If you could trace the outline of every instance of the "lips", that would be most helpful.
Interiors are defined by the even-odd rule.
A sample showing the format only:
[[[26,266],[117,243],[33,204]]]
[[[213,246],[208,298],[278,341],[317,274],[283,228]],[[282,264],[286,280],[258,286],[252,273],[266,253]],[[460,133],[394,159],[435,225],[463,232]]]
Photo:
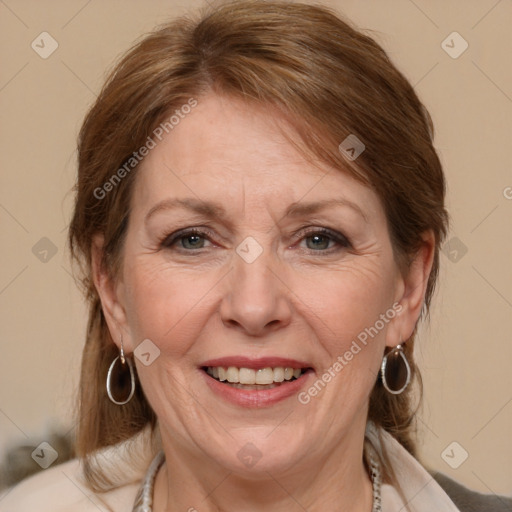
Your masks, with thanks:
[[[288,358],[272,357],[253,359],[241,356],[220,358],[205,361],[200,367],[208,385],[213,391],[232,403],[248,407],[262,407],[271,405],[296,393],[303,386],[307,376],[313,372],[311,365],[306,362]]]

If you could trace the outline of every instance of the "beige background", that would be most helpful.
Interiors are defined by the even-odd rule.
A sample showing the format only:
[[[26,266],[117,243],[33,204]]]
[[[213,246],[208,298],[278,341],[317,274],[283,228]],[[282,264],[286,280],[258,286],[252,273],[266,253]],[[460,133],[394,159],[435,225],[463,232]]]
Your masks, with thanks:
[[[437,131],[436,141],[448,178],[448,204],[452,217],[452,241],[442,258],[442,278],[429,328],[422,329],[420,357],[425,383],[425,404],[419,418],[422,429],[421,451],[427,464],[480,491],[512,494],[512,320],[512,236],[512,176],[511,167],[512,123],[511,45],[512,7],[511,0],[414,0],[352,1],[326,1],[361,27],[370,30],[412,82],[434,117]],[[109,65],[141,34],[174,15],[202,2],[168,1],[0,0],[0,80],[1,146],[0,218],[2,246],[0,273],[1,342],[0,373],[0,460],[6,448],[35,436],[40,439],[52,426],[73,429],[71,414],[86,315],[84,307],[70,274],[65,239],[72,198],[69,192],[75,177],[75,140],[83,115],[98,91]],[[48,31],[60,46],[48,59],[42,59],[30,46],[42,31]],[[470,44],[467,50],[455,60],[444,51],[440,43],[455,30]],[[57,253],[43,263],[31,250],[45,236],[56,246]],[[460,444],[449,452],[452,464],[461,460],[463,448],[470,456],[455,470],[440,455],[454,440]]]

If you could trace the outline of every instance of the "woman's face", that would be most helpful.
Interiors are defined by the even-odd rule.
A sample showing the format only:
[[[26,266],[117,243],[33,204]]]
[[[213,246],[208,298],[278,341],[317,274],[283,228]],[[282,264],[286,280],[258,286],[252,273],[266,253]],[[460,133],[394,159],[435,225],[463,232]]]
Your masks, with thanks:
[[[407,284],[394,261],[385,214],[376,193],[341,171],[306,162],[279,130],[275,113],[211,94],[200,99],[197,106],[174,127],[143,160],[135,183],[121,274],[115,284],[113,318],[121,325],[125,352],[135,351],[135,360],[143,389],[158,418],[167,448],[217,463],[233,471],[246,472],[289,470],[322,460],[341,449],[345,455],[361,442],[366,420],[368,399],[376,379],[386,344],[393,347],[409,335],[415,320],[407,305]],[[251,382],[272,383],[239,385],[236,381]]]

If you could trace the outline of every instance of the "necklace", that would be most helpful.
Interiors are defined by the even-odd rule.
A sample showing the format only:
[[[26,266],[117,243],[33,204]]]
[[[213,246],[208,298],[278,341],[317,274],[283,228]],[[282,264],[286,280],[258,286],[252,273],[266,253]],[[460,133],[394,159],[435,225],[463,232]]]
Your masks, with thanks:
[[[152,512],[155,476],[165,460],[164,452],[160,451],[152,461],[144,478],[135,500],[132,512]],[[382,512],[381,497],[381,469],[373,446],[369,443],[365,443],[364,455],[370,470],[370,477],[372,481],[373,495],[373,501],[372,512]]]
[[[381,488],[382,478],[380,464],[374,448],[369,441],[365,441],[364,455],[369,466],[370,472],[370,477],[372,481],[373,495],[373,499],[372,512],[382,512]]]

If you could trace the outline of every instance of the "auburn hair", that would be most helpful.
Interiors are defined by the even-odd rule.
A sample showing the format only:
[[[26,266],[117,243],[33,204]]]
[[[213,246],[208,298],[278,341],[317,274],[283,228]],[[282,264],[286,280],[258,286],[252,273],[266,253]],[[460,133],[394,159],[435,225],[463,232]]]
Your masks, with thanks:
[[[374,190],[384,207],[396,262],[405,270],[422,243],[422,234],[431,229],[435,236],[435,255],[425,297],[424,315],[428,311],[438,272],[440,246],[447,232],[448,218],[444,205],[445,181],[441,164],[433,145],[433,121],[404,75],[394,66],[383,49],[373,38],[352,26],[328,8],[296,2],[251,0],[217,3],[194,14],[174,19],[145,36],[117,63],[84,120],[78,139],[78,173],[75,205],[68,238],[72,256],[81,266],[81,280],[90,311],[82,360],[76,452],[84,459],[91,488],[106,489],[113,481],[98,468],[93,471],[87,461],[98,450],[130,438],[147,427],[156,432],[157,419],[139,386],[131,402],[121,407],[110,402],[104,387],[108,368],[118,352],[109,332],[91,273],[91,249],[94,235],[104,236],[102,263],[114,280],[122,257],[137,164],[105,194],[97,192],[128,162],[158,126],[192,98],[200,102],[203,94],[214,92],[263,106],[273,106],[285,115],[299,137],[303,151],[342,171],[347,172]],[[416,456],[413,419],[420,399],[412,386],[399,396],[387,393],[377,378],[369,403],[369,418],[392,434],[410,453]],[[343,156],[338,146],[351,134],[365,144],[365,150],[353,161]],[[421,392],[421,378],[413,359],[414,335],[403,346]]]

